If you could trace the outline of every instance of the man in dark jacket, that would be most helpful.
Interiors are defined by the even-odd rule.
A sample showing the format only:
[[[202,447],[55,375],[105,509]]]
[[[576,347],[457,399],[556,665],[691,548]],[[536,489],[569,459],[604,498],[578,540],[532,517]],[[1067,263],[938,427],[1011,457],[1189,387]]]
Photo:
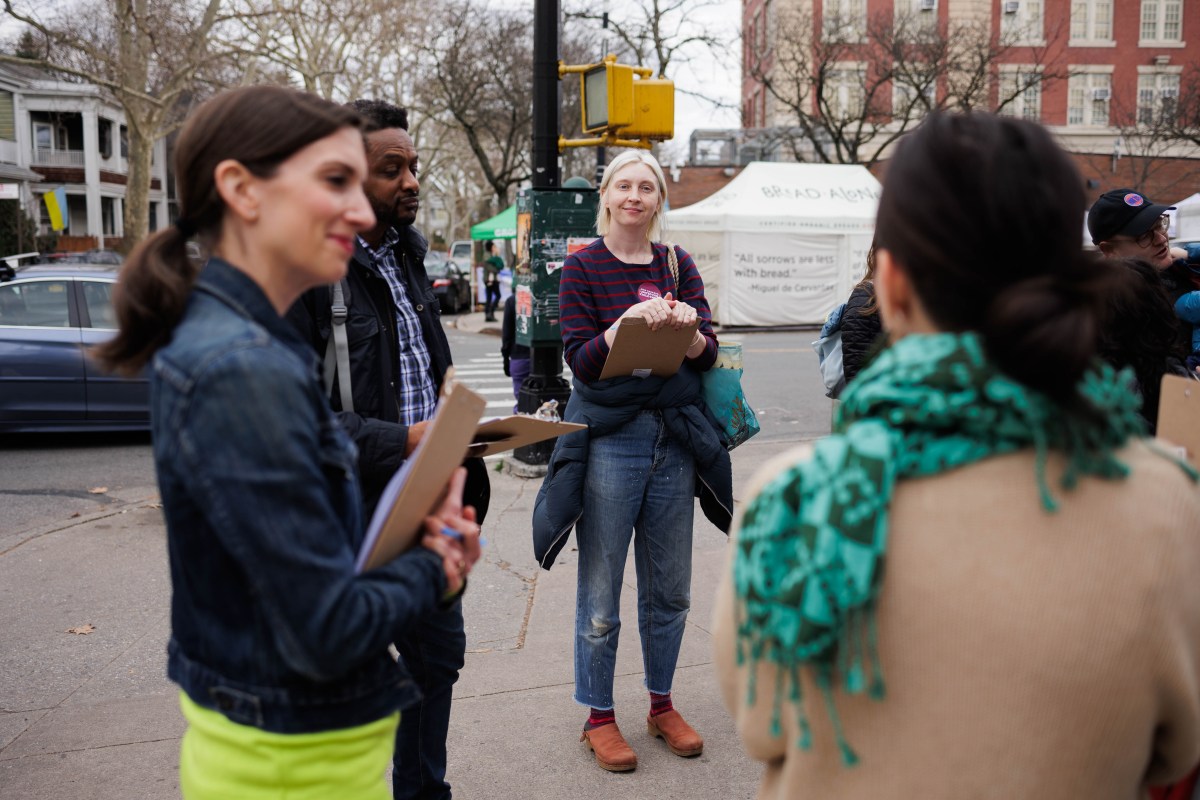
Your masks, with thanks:
[[[365,117],[369,174],[364,187],[378,221],[374,229],[359,236],[342,286],[353,410],[343,408],[339,374],[331,392],[331,404],[359,448],[359,465],[368,520],[387,482],[417,445],[433,412],[451,357],[436,298],[432,293],[423,263],[428,244],[413,226],[419,206],[418,158],[407,128],[407,111],[381,102],[359,100],[351,105]],[[450,787],[446,782],[446,742],[453,686],[464,663],[465,635],[460,602],[406,632],[395,644],[423,694],[420,704],[402,712],[394,759],[393,788],[395,798],[451,798]],[[332,287],[322,287],[306,293],[288,312],[288,318],[324,357],[334,326]],[[474,505],[482,522],[489,495],[487,472],[477,458],[467,462],[469,478],[463,504]]]

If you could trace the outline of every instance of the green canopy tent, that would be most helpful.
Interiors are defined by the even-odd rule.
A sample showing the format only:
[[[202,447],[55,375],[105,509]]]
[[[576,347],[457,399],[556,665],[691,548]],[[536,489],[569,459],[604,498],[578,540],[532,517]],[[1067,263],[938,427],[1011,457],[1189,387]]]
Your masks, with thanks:
[[[513,205],[498,214],[486,220],[476,224],[471,229],[471,238],[476,241],[493,239],[497,240],[516,239],[516,207]]]
[[[516,240],[516,208],[515,203],[493,217],[472,226],[470,232],[472,240],[478,241],[485,240]],[[473,292],[478,303],[484,303],[484,290],[482,284],[482,267],[477,265],[473,271]],[[511,278],[508,271],[501,273],[501,295],[504,299],[511,291]]]

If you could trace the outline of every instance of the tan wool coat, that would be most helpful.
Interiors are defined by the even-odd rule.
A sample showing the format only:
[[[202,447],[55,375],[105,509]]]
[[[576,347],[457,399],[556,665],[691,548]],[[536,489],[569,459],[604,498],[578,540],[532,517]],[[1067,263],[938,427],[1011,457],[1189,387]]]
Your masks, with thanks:
[[[1148,786],[1177,779],[1200,761],[1200,489],[1177,466],[1138,441],[1119,454],[1133,472],[1121,482],[1084,477],[1073,491],[1060,488],[1063,460],[1051,456],[1047,475],[1060,510],[1049,514],[1040,503],[1032,451],[996,457],[937,476],[899,482],[890,511],[889,546],[878,606],[879,652],[887,690],[883,701],[837,693],[836,701],[846,738],[861,760],[853,767],[843,766],[820,694],[806,670],[805,702],[814,735],[811,750],[800,750],[795,708],[783,698],[783,737],[769,735],[776,672],[769,662],[759,664],[757,702],[746,704],[747,666],[736,666],[734,605],[729,569],[720,589],[715,620],[716,663],[725,700],[749,755],[765,765],[759,796],[762,800],[1021,799],[1135,800]],[[750,497],[769,479],[806,454],[795,450],[766,465],[755,478]]]

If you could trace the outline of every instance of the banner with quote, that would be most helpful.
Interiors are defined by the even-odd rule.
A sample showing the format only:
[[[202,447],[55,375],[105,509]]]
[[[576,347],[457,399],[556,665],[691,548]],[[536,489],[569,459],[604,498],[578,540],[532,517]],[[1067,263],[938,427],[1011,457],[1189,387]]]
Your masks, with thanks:
[[[718,324],[731,326],[820,325],[835,306],[844,301],[865,270],[866,255],[872,237],[875,211],[881,188],[871,173],[862,166],[754,162],[716,193],[692,205],[667,212],[668,237],[692,253],[705,283],[706,295]]]
[[[722,319],[726,325],[770,325],[811,323],[822,318],[840,299],[844,281],[839,278],[843,261],[842,237],[771,234],[732,233],[730,237],[729,260],[730,281],[722,295]]]

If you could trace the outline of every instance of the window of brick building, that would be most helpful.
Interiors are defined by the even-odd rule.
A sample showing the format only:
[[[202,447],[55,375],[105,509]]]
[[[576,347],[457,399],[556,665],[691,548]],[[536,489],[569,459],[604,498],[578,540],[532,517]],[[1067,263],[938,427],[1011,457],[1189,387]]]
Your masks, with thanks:
[[[843,65],[829,71],[826,77],[823,94],[831,117],[837,119],[853,119],[862,115],[864,108],[864,88],[866,76],[866,69],[864,65]]]
[[[1180,90],[1180,75],[1176,73],[1149,73],[1138,75],[1137,116],[1138,123],[1144,125],[1153,124],[1161,120],[1170,118],[1174,113]]]
[[[1113,0],[1072,0],[1071,11],[1070,39],[1073,44],[1088,42],[1112,42],[1112,32]]]
[[[1140,43],[1179,42],[1182,36],[1183,0],[1141,0],[1140,33]]]
[[[1009,68],[1002,68],[999,77],[998,104],[1003,104],[998,111],[1000,115],[1039,121],[1041,117],[1041,75],[1032,68],[1013,67]]]
[[[1019,0],[1019,2],[1001,2],[1001,31],[1005,42],[1013,44],[1021,43],[1036,44],[1044,43],[1043,4],[1040,0]]]
[[[1068,102],[1067,125],[1072,126],[1108,126],[1111,91],[1111,75],[1107,73],[1091,73],[1070,76],[1068,86]]]
[[[827,41],[861,42],[865,40],[867,21],[866,0],[825,0],[822,13],[823,35]]]

